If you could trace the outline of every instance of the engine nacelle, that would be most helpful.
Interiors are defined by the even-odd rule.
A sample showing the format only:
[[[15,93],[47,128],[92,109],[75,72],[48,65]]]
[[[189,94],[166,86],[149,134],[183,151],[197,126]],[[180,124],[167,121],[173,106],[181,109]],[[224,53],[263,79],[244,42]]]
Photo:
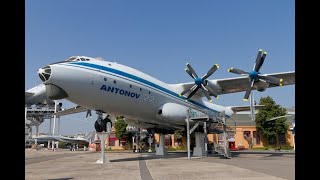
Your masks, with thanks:
[[[174,103],[167,103],[165,104],[159,108],[157,112],[157,116],[160,118],[165,119],[169,121],[180,121],[180,122],[186,119],[187,115],[187,110],[188,108],[182,105]]]

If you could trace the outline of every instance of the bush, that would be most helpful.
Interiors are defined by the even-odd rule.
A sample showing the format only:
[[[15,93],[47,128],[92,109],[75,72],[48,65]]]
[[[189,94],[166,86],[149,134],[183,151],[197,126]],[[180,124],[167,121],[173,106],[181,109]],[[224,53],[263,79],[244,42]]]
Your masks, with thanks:
[[[268,150],[270,148],[266,147],[255,147],[251,149],[255,150]]]
[[[170,147],[169,146],[168,151],[174,151],[183,150],[187,150],[187,148],[182,146],[178,146],[180,147]]]
[[[270,149],[273,149],[280,150],[278,149],[283,150],[292,150],[293,148],[293,146],[287,145],[281,145],[281,149],[279,145],[272,145],[271,144]]]

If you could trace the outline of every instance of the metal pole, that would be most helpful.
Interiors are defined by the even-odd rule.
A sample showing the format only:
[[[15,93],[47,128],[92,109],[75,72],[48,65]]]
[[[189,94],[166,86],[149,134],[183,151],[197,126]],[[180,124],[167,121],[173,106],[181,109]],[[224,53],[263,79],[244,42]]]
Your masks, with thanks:
[[[207,142],[208,140],[207,135],[206,122],[204,122],[204,134],[205,138],[204,136],[205,146],[205,156],[207,156]]]
[[[189,110],[187,110],[187,120],[186,118],[187,126],[187,145],[188,159],[191,159],[190,154],[190,132],[189,117]]]
[[[105,141],[107,134],[108,133],[102,132],[101,133],[97,133],[101,141],[101,155],[100,159],[95,162],[99,164],[110,163],[110,161],[109,160],[105,158],[105,152],[104,154],[105,150]]]
[[[102,163],[105,163],[105,153],[104,155],[105,147],[105,135],[103,132],[101,135],[102,139],[101,137],[101,157]]]
[[[27,107],[25,107],[25,127],[26,129],[27,117]],[[26,144],[27,137],[26,136],[26,132],[25,134],[25,142]]]
[[[55,127],[56,115],[54,115],[53,126],[52,131],[52,135],[55,135]],[[55,108],[54,112],[56,113],[57,111],[57,102],[55,101],[54,100],[55,104]]]
[[[225,155],[228,159],[229,156],[227,152],[227,140],[226,127],[225,112],[226,111],[222,111],[222,115],[223,125],[223,133],[224,145],[224,149]]]
[[[52,135],[52,127],[51,129],[52,125],[52,117],[50,117],[49,128],[49,135]]]
[[[37,124],[36,127],[36,137],[40,136],[39,135],[39,124]]]
[[[60,125],[61,121],[60,120],[60,115],[58,118],[58,122],[57,120],[58,124],[58,134],[60,137],[61,134],[60,129]]]

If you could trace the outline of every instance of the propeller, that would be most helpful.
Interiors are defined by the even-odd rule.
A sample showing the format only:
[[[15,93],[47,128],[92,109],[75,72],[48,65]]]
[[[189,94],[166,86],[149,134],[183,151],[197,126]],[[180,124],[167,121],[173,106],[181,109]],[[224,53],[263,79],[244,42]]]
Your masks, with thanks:
[[[211,96],[213,96],[216,98],[218,98],[218,94],[208,86],[207,87],[208,82],[207,78],[213,74],[219,67],[219,65],[217,64],[213,65],[207,73],[200,78],[198,76],[194,70],[189,63],[186,64],[187,68],[184,70],[194,79],[195,83],[196,84],[190,85],[182,92],[181,92],[180,96],[182,96],[187,93],[190,92],[188,96],[187,95],[187,99],[191,98],[199,89],[202,89],[202,91],[209,101],[212,102]]]
[[[249,80],[247,89],[243,100],[246,101],[248,101],[249,96],[253,87],[255,83],[260,81],[264,81],[270,84],[273,84],[278,86],[282,86],[283,79],[277,78],[272,76],[268,76],[260,73],[260,70],[263,64],[267,54],[267,52],[264,52],[262,55],[262,49],[259,49],[259,51],[257,55],[256,61],[252,71],[248,72],[244,71],[239,69],[233,68],[228,69],[228,72],[235,73],[235,74],[244,75],[250,78],[249,79]]]

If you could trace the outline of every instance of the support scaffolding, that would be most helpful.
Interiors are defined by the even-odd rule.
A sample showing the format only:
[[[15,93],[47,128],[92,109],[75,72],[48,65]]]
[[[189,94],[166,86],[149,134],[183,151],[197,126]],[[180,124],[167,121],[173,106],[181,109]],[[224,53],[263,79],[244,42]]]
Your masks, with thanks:
[[[200,132],[196,132],[195,135],[196,146],[193,151],[193,156],[197,156],[199,157],[203,156],[207,156],[207,150],[208,152],[207,146],[208,142],[207,135],[207,122],[209,122],[209,127],[212,122],[217,123],[222,125],[222,134],[223,132],[222,144],[218,145],[218,153],[229,159],[231,158],[228,146],[227,139],[226,124],[225,111],[221,112],[219,117],[215,117],[210,120],[208,116],[204,117],[192,117],[192,112],[191,114],[189,108],[187,111],[186,125],[187,123],[187,145],[188,159],[191,159],[190,146],[190,136],[199,125],[199,122],[203,122],[203,132],[205,133]],[[190,121],[195,123],[195,119],[197,122],[190,129]]]

